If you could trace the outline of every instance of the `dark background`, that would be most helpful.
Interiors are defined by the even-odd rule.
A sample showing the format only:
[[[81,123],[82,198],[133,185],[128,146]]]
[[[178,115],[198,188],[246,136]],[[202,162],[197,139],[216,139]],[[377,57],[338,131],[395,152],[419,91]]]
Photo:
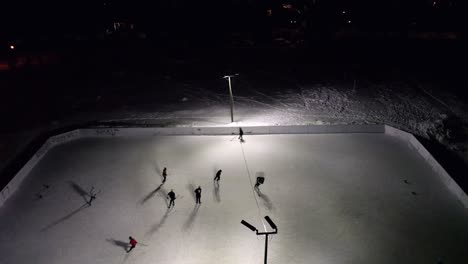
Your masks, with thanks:
[[[3,1],[0,10],[0,60],[1,118],[10,125],[1,129],[8,129],[66,117],[67,112],[94,110],[99,107],[109,109],[131,101],[127,95],[133,95],[134,104],[145,103],[145,89],[157,90],[160,96],[152,99],[170,101],[175,90],[169,83],[184,80],[213,80],[226,73],[235,72],[258,74],[255,70],[261,68],[274,78],[286,68],[291,70],[291,79],[315,78],[325,80],[342,79],[344,74],[370,80],[451,83],[446,87],[462,98],[466,97],[464,73],[466,38],[467,2],[459,0],[395,0],[391,1],[347,0],[255,1],[251,0],[195,1],[183,0],[161,1],[31,1]],[[82,98],[101,96],[110,94],[122,97],[106,104],[80,103]]]

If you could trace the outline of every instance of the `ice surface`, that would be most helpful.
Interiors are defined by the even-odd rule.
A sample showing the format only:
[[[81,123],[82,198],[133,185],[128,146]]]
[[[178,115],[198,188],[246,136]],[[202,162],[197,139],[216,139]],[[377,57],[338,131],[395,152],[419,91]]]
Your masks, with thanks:
[[[280,232],[271,238],[269,245],[269,263],[359,264],[392,263],[436,263],[439,258],[446,263],[465,263],[468,258],[468,215],[460,202],[441,184],[438,177],[415,151],[398,139],[382,134],[285,135],[246,136],[243,145],[233,136],[167,136],[139,138],[91,138],[77,140],[54,148],[40,162],[18,190],[0,210],[0,264],[27,263],[47,264],[110,263],[204,263],[263,263],[264,240],[239,223],[243,219],[264,231],[263,216],[269,215],[278,226]],[[164,197],[172,188],[178,196],[175,208],[168,211]],[[128,255],[123,248],[130,235],[145,245],[140,244]],[[101,191],[90,207],[86,205],[87,193],[92,186]],[[203,189],[201,206],[197,209],[192,190],[200,185]],[[256,175],[264,175],[266,179],[258,194],[252,190]],[[223,170],[219,187],[214,185],[213,178],[218,168]],[[168,167],[167,182],[160,187],[162,167]],[[43,183],[51,186],[45,192]],[[43,199],[36,196],[38,192],[43,193]]]

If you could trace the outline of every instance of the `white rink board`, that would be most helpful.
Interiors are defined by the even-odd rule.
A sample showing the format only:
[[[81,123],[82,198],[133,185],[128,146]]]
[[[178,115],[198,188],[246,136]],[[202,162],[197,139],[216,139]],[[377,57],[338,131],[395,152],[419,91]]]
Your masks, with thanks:
[[[468,215],[463,206],[426,161],[406,142],[395,137],[378,134],[245,135],[246,142],[241,145],[235,136],[170,136],[92,137],[78,139],[55,147],[43,156],[17,191],[0,209],[0,248],[3,252],[0,263],[72,263],[176,263],[262,263],[264,241],[239,223],[243,219],[262,228],[261,217],[268,214],[280,228],[270,242],[269,263],[324,263],[436,263],[440,257],[445,263],[463,263],[468,257],[466,246],[468,242]],[[71,183],[88,190],[92,185],[102,190],[91,207],[78,210],[85,202]],[[129,234],[148,246],[139,246],[128,255],[110,239],[126,242]],[[160,193],[172,189],[179,195],[175,209],[166,215],[166,204]],[[251,181],[259,171],[264,173],[267,181],[261,187],[263,197],[253,195]],[[194,201],[189,190],[190,185],[203,187],[202,206],[194,211]],[[168,180],[160,191],[142,203],[161,181],[159,173],[163,166],[168,166]],[[219,192],[215,192],[212,179],[217,168],[223,169]],[[36,200],[35,195],[43,184],[51,184],[51,189],[43,199]]]

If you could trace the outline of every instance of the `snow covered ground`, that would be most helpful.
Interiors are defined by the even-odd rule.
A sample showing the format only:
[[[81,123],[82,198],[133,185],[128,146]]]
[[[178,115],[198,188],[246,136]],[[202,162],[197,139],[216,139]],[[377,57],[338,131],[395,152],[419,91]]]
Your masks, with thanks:
[[[277,64],[273,58],[271,62],[234,64],[229,71],[225,63],[181,61],[159,71],[147,69],[148,73],[117,72],[113,73],[99,72],[101,82],[91,80],[71,86],[68,78],[49,96],[39,99],[33,95],[26,98],[20,93],[16,101],[5,98],[7,102],[12,101],[12,106],[5,107],[5,132],[0,134],[0,172],[11,163],[32,139],[51,129],[92,122],[133,126],[153,126],[162,127],[185,126],[191,127],[204,126],[298,125],[343,124],[387,124],[441,144],[455,156],[456,164],[446,163],[433,151],[437,158],[464,189],[468,191],[468,180],[464,174],[468,168],[468,105],[463,94],[463,85],[458,82],[437,82],[415,76],[397,67],[391,75],[376,64],[374,72],[365,67],[361,71],[353,69],[352,65],[327,70],[327,64],[293,63]],[[233,80],[236,123],[230,124],[229,103],[227,82],[220,77],[236,68],[243,70]],[[20,111],[26,119],[11,117],[10,111]],[[52,108],[47,111],[36,111],[48,107]]]
[[[18,191],[0,210],[0,244],[2,264],[25,263],[49,264],[68,263],[262,263],[264,240],[239,223],[243,219],[264,230],[263,216],[269,215],[278,226],[279,233],[273,236],[269,244],[269,263],[315,263],[319,264],[352,263],[436,263],[439,259],[446,263],[462,263],[468,259],[466,248],[468,241],[468,214],[459,201],[447,190],[424,160],[405,143],[396,138],[381,134],[333,134],[327,135],[280,135],[248,136],[242,145],[234,136],[174,136],[115,138],[90,138],[73,141],[52,149],[34,169]],[[168,211],[165,196],[172,188],[178,196],[175,208]],[[129,254],[125,253],[124,245],[130,235],[142,243]],[[100,192],[90,208],[86,204],[86,192],[93,186]],[[203,188],[202,205],[196,208],[193,191],[198,185]],[[253,189],[256,175],[265,175],[266,181],[258,194]],[[218,168],[223,170],[219,187],[213,184],[213,177]],[[168,167],[168,181],[160,186],[162,167]],[[44,195],[38,199],[38,192]]]

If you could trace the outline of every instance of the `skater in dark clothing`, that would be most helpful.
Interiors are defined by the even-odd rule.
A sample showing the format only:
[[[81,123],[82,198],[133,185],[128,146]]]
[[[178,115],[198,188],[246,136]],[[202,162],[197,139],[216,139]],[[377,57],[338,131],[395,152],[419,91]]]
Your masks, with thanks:
[[[90,198],[88,202],[87,201],[89,207],[90,206],[92,205],[92,201],[97,198],[96,197],[97,193],[92,192],[94,191],[94,186],[93,186],[90,191],[89,194]]]
[[[222,170],[218,170],[215,177],[214,176],[214,181],[215,181],[219,182],[221,173],[222,173]]]
[[[195,189],[196,201],[197,204],[201,204],[201,194],[202,190],[200,186],[196,189]]]
[[[170,200],[168,208],[169,208],[172,206],[170,205],[175,206],[175,202],[176,196],[173,190],[171,188],[171,190],[168,194],[168,196],[167,196]]]
[[[259,186],[264,183],[265,178],[262,176],[260,176],[256,178],[256,183],[254,187],[256,190],[259,190]]]
[[[162,173],[163,179],[162,183],[165,183],[167,175],[166,168],[165,166]]]
[[[243,128],[239,128],[239,135],[238,139],[240,139],[240,141],[245,141],[243,139],[243,135],[244,133],[242,129]]]
[[[127,251],[127,253],[128,253],[135,248],[138,242],[133,238],[130,235],[129,239],[129,243],[130,247]]]

